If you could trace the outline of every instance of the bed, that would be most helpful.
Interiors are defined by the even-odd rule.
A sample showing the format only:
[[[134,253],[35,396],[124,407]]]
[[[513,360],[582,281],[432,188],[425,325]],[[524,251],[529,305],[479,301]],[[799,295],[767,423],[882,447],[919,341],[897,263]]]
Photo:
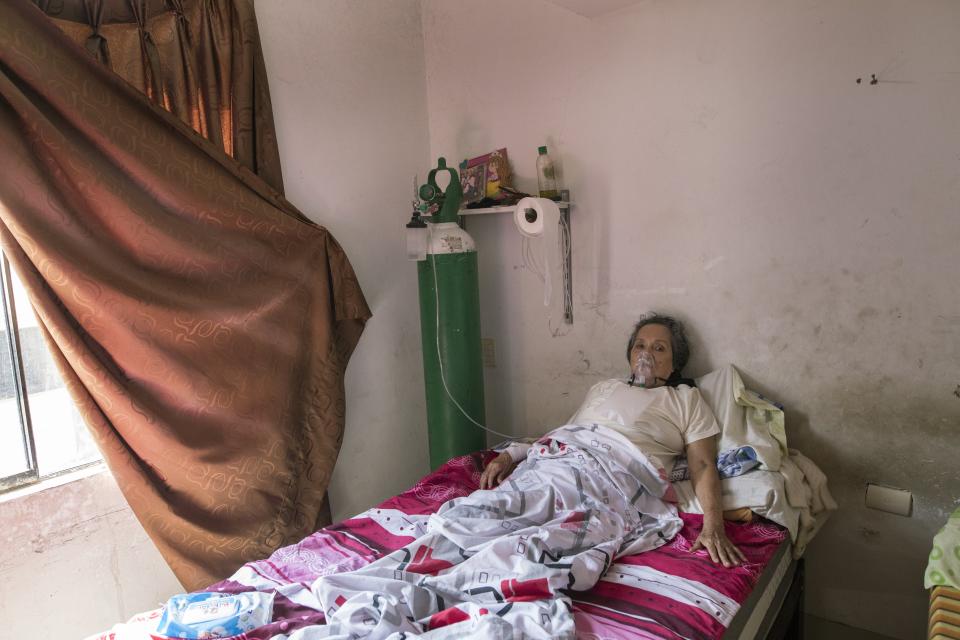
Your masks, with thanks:
[[[655,550],[618,559],[595,588],[572,596],[578,637],[591,639],[612,638],[706,638],[717,639],[802,638],[803,565],[791,559],[789,534],[783,527],[760,518],[748,523],[727,523],[728,535],[746,553],[749,562],[730,570],[712,563],[703,551],[693,555],[688,552],[703,519],[699,514],[682,514],[684,526],[674,540]],[[267,559],[246,564],[228,579],[210,586],[206,591],[228,594],[257,590],[275,592],[273,621],[241,636],[247,640],[267,640],[293,636],[298,631],[307,638],[311,627],[325,622],[309,586],[320,576],[354,570],[410,542],[421,523],[446,500],[467,495],[478,487],[481,469],[495,452],[485,451],[451,460],[406,491],[365,512],[314,533],[297,544],[279,549]],[[142,632],[160,617],[160,609],[134,617],[129,623],[92,637],[99,640],[155,637]]]
[[[688,480],[668,483],[668,491],[678,503],[682,524],[675,519],[667,542],[643,553],[618,557],[588,591],[561,591],[571,600],[559,614],[578,637],[589,639],[655,639],[770,640],[803,637],[804,565],[798,557],[836,504],[827,490],[825,475],[800,453],[786,446],[782,407],[745,388],[737,370],[732,365],[699,378],[697,383],[721,424],[720,450],[750,445],[763,466],[721,481],[723,509],[746,512],[748,521],[726,523],[727,535],[745,554],[748,562],[730,569],[713,563],[705,551],[689,552],[703,522]],[[327,625],[320,597],[311,588],[319,578],[360,570],[345,580],[363,582],[359,575],[405,554],[412,556],[403,563],[419,564],[416,554],[429,546],[397,551],[422,539],[428,519],[448,500],[468,496],[478,488],[481,471],[497,452],[490,450],[452,459],[404,492],[360,514],[312,534],[296,544],[279,549],[268,558],[246,564],[230,577],[203,590],[226,595],[254,592],[275,593],[271,620],[237,637],[247,640],[309,640],[327,636],[336,625]],[[459,610],[444,603],[438,594],[440,604],[427,627],[435,637],[455,638],[454,625],[473,615],[473,624],[487,625],[487,609]],[[163,609],[141,615],[89,640],[150,640]],[[510,580],[499,582],[500,574],[490,577],[508,603],[524,598],[506,598]],[[444,574],[416,568],[416,577]],[[559,604],[541,594],[537,601]],[[606,456],[622,455],[608,449]]]

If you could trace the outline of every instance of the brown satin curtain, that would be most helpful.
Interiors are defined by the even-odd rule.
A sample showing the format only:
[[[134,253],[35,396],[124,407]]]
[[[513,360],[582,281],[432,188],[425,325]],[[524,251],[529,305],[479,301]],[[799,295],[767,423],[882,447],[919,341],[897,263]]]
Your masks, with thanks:
[[[118,74],[156,103],[188,124],[203,137],[211,141],[278,191],[283,192],[280,164],[266,75],[252,0],[30,0],[46,13],[69,38],[80,45],[95,59]]]
[[[324,497],[342,437],[344,414],[343,371],[370,313],[346,256],[327,230],[308,221],[275,190],[245,167],[259,168],[259,150],[246,160],[234,159],[94,59],[28,0],[5,0],[0,3],[0,243],[25,284],[67,384],[132,509],[186,588],[195,589],[231,574],[242,562],[259,557],[326,524]]]

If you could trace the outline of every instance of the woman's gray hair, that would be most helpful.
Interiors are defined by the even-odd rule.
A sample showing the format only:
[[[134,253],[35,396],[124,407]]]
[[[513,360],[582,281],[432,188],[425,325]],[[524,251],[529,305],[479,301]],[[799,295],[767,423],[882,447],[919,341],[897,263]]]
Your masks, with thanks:
[[[654,312],[650,312],[641,316],[639,320],[634,327],[627,344],[626,356],[629,363],[636,338],[637,334],[642,327],[653,324],[664,326],[670,331],[674,371],[680,372],[688,362],[690,354],[690,349],[683,323],[673,317]]]

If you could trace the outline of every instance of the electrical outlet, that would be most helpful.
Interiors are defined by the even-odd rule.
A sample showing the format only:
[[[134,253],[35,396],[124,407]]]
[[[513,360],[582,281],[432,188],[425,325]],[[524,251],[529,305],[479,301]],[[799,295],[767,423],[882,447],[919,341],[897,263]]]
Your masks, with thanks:
[[[876,484],[867,484],[865,499],[866,507],[908,517],[911,516],[913,496],[909,491]]]
[[[487,368],[496,368],[495,345],[494,338],[481,338],[482,358],[483,366]]]

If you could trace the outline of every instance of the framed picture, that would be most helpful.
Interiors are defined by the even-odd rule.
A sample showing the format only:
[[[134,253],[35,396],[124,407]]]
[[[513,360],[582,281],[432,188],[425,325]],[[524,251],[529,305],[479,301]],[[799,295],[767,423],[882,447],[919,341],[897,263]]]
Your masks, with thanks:
[[[497,200],[505,196],[501,192],[501,186],[511,187],[511,174],[507,154],[507,149],[503,148],[465,161],[460,165],[461,173],[461,183],[464,204],[471,204],[486,198]]]
[[[485,193],[486,177],[486,164],[476,164],[469,167],[469,161],[464,161],[468,164],[462,167],[460,176],[461,180],[461,186],[463,193],[463,204],[469,204],[477,202],[483,198]]]

